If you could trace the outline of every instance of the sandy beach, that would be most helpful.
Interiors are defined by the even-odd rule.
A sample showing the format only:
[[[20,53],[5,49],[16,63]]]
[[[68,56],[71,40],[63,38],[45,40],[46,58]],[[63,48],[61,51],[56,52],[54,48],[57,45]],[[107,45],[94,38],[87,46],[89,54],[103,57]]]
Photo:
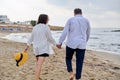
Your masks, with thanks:
[[[35,57],[33,54],[32,46],[28,52],[29,56],[28,61],[23,66],[19,67],[16,66],[16,63],[14,59],[14,55],[16,52],[20,52],[23,51],[26,44],[20,43],[15,42],[3,39],[0,38],[0,80],[34,80],[35,66]],[[108,53],[103,52],[99,52],[90,50],[87,50],[86,53],[83,69],[82,80],[120,80],[120,55],[116,55]],[[42,69],[42,74],[41,76],[42,80],[69,80],[67,70],[66,72],[65,57],[65,48],[59,49],[58,49],[55,47],[53,47],[54,53],[54,55],[52,55],[48,58],[46,58],[45,62]],[[75,72],[75,57],[74,55],[73,62],[73,66]],[[0,36],[4,36],[6,35],[1,33]],[[7,36],[7,33],[6,34]]]

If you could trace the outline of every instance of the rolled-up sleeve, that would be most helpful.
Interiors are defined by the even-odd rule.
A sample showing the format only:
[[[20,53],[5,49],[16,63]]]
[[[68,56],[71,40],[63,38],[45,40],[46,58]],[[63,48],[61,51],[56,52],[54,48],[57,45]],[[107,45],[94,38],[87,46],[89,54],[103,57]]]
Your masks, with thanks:
[[[51,44],[56,45],[56,43],[52,36],[49,26],[47,26],[46,29],[46,33],[47,39]]]

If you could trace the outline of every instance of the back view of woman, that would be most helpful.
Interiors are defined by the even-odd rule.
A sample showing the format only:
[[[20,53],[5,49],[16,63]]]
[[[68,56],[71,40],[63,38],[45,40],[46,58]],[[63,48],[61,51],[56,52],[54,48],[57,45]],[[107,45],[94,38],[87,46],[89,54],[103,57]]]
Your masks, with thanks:
[[[54,39],[52,37],[49,26],[47,24],[49,20],[48,15],[44,14],[41,14],[38,19],[37,25],[33,28],[30,38],[27,43],[27,46],[25,50],[24,51],[26,52],[31,44],[33,44],[33,47],[34,53],[36,57],[36,62],[37,60],[36,65],[35,76],[35,80],[39,80],[40,75],[41,71],[42,65],[45,59],[45,57],[49,57],[49,42],[53,44],[54,45],[56,45],[56,43]]]

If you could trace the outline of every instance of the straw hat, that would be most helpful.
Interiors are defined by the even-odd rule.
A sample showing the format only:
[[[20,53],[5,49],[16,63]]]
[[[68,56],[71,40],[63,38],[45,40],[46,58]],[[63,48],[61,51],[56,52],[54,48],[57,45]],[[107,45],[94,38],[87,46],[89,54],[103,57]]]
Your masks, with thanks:
[[[28,53],[24,52],[20,53],[16,53],[15,55],[15,59],[17,63],[16,62],[16,66],[21,66],[27,61],[28,57]]]

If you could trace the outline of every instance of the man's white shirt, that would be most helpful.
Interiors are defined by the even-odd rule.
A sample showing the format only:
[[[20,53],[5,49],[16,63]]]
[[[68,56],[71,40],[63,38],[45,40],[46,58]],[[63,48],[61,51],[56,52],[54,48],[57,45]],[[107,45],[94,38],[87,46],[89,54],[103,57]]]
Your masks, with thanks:
[[[90,24],[88,20],[81,15],[77,15],[71,18],[67,21],[66,26],[65,26],[61,36],[59,40],[59,44],[62,44],[66,37],[67,37],[66,45],[71,48],[76,49],[76,48],[81,49],[86,49],[86,45],[88,40],[90,36]]]

